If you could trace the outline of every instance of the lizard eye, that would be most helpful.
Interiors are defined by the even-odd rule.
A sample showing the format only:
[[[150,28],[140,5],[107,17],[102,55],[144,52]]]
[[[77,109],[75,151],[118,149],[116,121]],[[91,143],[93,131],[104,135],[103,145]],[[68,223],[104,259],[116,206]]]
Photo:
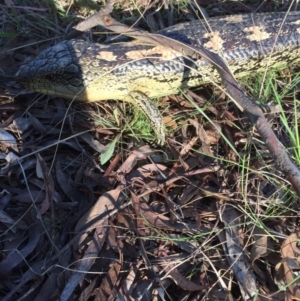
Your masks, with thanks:
[[[45,79],[49,81],[54,81],[56,77],[55,75],[51,74],[47,74],[46,76],[45,74]]]

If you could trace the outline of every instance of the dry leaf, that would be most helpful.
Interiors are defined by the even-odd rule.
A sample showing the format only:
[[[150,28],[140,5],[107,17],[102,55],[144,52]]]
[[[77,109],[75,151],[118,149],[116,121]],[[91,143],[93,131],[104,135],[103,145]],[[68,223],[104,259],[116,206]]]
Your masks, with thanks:
[[[201,286],[203,285],[199,285],[194,282],[187,279],[180,273],[176,266],[176,264],[168,260],[164,263],[164,271],[165,269],[167,275],[170,275],[176,284],[183,289],[189,291],[202,291],[208,288],[208,286],[207,285]],[[167,254],[164,250],[159,250],[159,253],[158,253],[160,257],[164,257],[168,255]]]
[[[253,233],[253,237],[255,241],[256,242],[252,245],[250,259],[251,257],[251,263],[252,265],[254,261],[261,257],[267,256],[273,249],[268,246],[268,235],[263,229],[256,227],[254,227]]]
[[[28,240],[25,246],[22,246],[22,249],[14,250],[11,251],[0,263],[0,277],[7,277],[10,272],[22,262],[26,259],[26,257],[30,255],[36,247],[40,237],[42,229],[43,229],[42,225],[38,222],[35,222],[37,223],[31,225],[28,229]]]
[[[107,219],[102,222],[102,227],[97,229],[94,234],[93,240],[92,241],[87,248],[82,258],[78,263],[76,270],[81,272],[73,274],[68,281],[61,294],[59,300],[62,301],[68,301],[70,297],[73,293],[79,282],[83,279],[90,269],[102,247],[105,241],[106,236],[108,228],[108,224]]]
[[[18,150],[17,144],[17,141],[13,135],[8,132],[4,130],[0,130],[0,149],[6,150],[8,148],[12,148],[16,153],[20,152]]]
[[[280,268],[284,269],[282,275],[286,285],[288,285],[289,294],[293,297],[300,299],[300,284],[299,280],[295,281],[296,277],[298,279],[298,272],[300,269],[300,259],[299,254],[300,256],[300,251],[297,246],[299,239],[296,233],[292,233],[283,243],[281,249],[282,261],[277,265],[276,269],[279,270]]]
[[[95,301],[106,301],[111,295],[114,289],[114,287],[116,283],[122,266],[120,262],[116,261],[112,263],[110,268],[107,274],[104,279],[103,279],[99,288],[98,293],[95,298]]]
[[[235,209],[232,205],[226,203],[226,204],[219,207],[220,217],[221,221],[225,224],[225,230],[226,239],[225,243],[222,243],[225,253],[226,251],[228,261],[233,271],[239,285],[244,300],[248,300],[249,298],[253,298],[256,294],[258,290],[256,283],[256,279],[253,273],[249,268],[250,264],[248,262],[243,249],[240,244],[238,232],[240,223],[239,218],[240,218]]]
[[[115,189],[103,194],[98,200],[94,206],[85,214],[79,220],[76,225],[75,231],[76,233],[81,232],[84,228],[85,232],[80,236],[76,248],[80,245],[83,240],[88,236],[87,232],[92,230],[102,225],[103,221],[107,220],[111,213],[113,209],[117,209],[120,205],[118,202],[119,196],[123,188],[120,186]]]
[[[129,173],[137,162],[138,160],[145,159],[154,152],[148,145],[144,145],[138,149],[133,151],[122,165],[117,172],[119,174],[125,174]]]

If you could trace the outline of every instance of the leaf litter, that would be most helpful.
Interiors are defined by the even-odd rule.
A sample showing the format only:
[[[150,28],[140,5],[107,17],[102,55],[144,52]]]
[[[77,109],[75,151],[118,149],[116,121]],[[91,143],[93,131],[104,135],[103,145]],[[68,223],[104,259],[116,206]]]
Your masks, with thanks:
[[[68,117],[63,124],[49,114],[47,119],[41,110],[50,110],[35,103],[31,117],[7,129],[18,143],[16,152],[9,141],[2,154],[14,152],[17,160],[3,162],[1,188],[2,257],[0,263],[0,276],[6,280],[3,290],[3,300],[13,300],[25,294],[32,300],[68,300],[75,297],[79,300],[175,300],[180,295],[189,300],[226,300],[229,291],[232,299],[282,300],[284,294],[280,290],[285,287],[287,301],[297,297],[297,244],[291,253],[286,251],[288,247],[287,235],[291,235],[288,215],[284,221],[276,217],[264,218],[264,214],[269,208],[270,183],[266,194],[266,178],[262,176],[256,177],[252,170],[248,175],[248,201],[243,200],[238,179],[240,172],[239,168],[231,166],[229,171],[219,155],[226,157],[231,150],[222,146],[223,122],[207,126],[199,125],[197,119],[191,120],[182,137],[187,142],[179,146],[169,141],[169,147],[162,153],[147,145],[132,150],[116,147],[112,157],[104,166],[96,162],[103,149],[94,145],[107,145],[105,131],[99,143],[92,135],[96,127],[90,123],[90,132],[82,138],[78,135],[64,143],[71,128]],[[60,102],[53,102],[52,109],[56,113],[55,105],[59,105],[60,116],[72,114],[72,130],[83,132],[81,116],[70,111]],[[230,138],[239,150],[240,137],[235,129]],[[43,116],[43,127],[37,126],[36,118]],[[278,186],[274,185],[272,197],[276,198]],[[251,210],[257,214],[257,222],[250,214]],[[277,199],[277,209],[284,205]],[[286,207],[286,214],[296,209]],[[254,183],[261,183],[262,190]],[[264,199],[265,203],[257,200]]]
[[[227,105],[225,96],[221,92],[213,104],[208,102],[209,96],[206,87],[196,92],[186,93],[200,106],[206,106],[207,120],[182,96],[165,97],[158,103],[169,109],[165,120],[175,132],[162,151],[146,145],[132,148],[133,142],[125,138],[122,144],[115,128],[105,128],[92,121],[100,108],[93,104],[75,104],[69,108],[69,102],[56,98],[26,94],[15,97],[16,103],[10,103],[6,95],[1,95],[0,115],[1,119],[0,143],[0,212],[1,238],[0,276],[2,281],[0,293],[1,300],[182,300],[299,300],[299,227],[298,206],[279,181],[270,178],[269,174],[280,175],[274,168],[268,154],[254,132],[250,136],[246,121],[232,107]],[[30,47],[29,52],[33,58],[36,54],[36,48]],[[103,109],[107,119],[111,110]],[[23,48],[18,57],[26,53]],[[244,159],[245,165],[240,163],[240,158]]]

